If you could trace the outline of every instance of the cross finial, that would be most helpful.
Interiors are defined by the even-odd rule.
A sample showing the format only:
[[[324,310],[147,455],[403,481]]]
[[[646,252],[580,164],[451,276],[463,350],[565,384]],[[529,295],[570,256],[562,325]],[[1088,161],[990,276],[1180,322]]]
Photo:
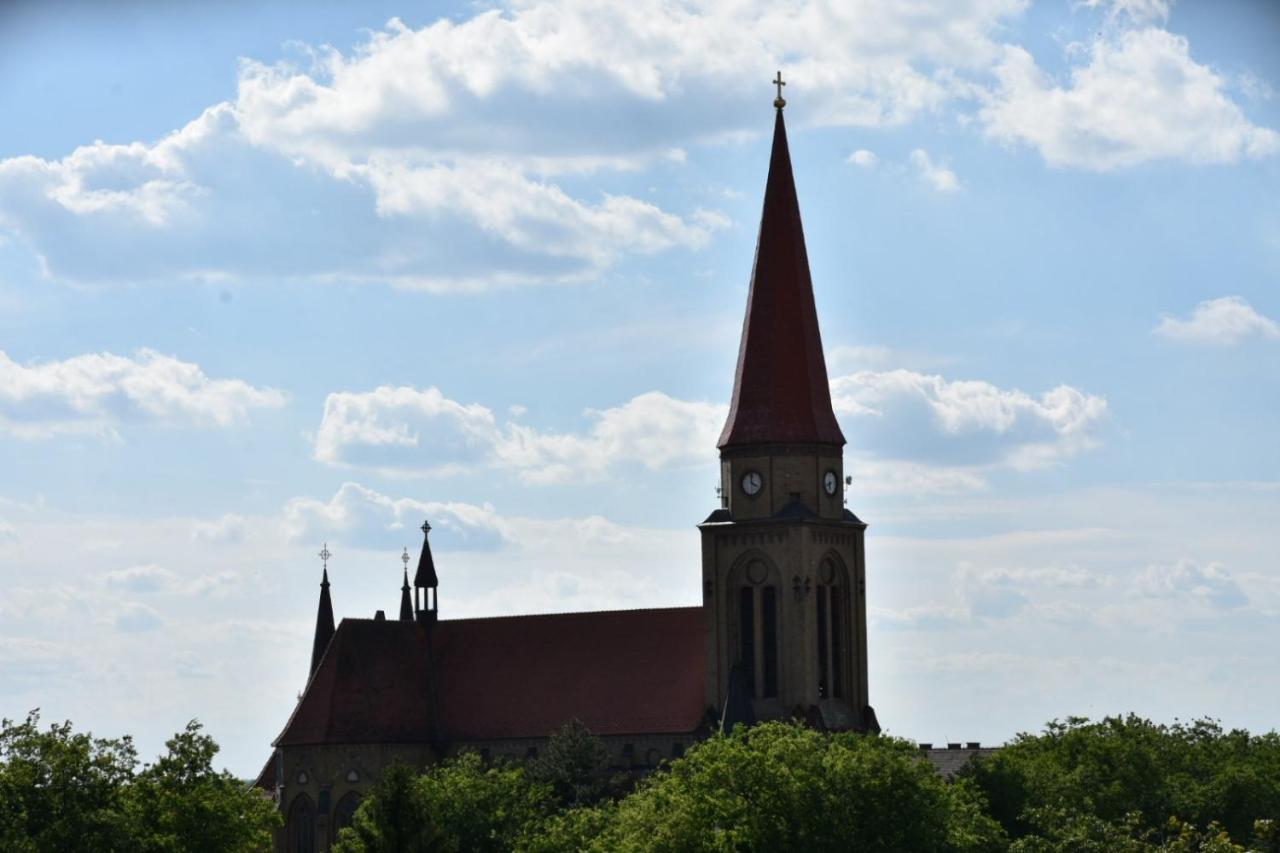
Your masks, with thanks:
[[[322,566],[325,571],[327,571],[327,561],[332,555],[332,554],[327,547],[327,542],[322,546],[322,550],[318,554],[322,559]]]
[[[424,520],[424,522],[420,529],[426,534],[432,529],[428,521]]]
[[[410,557],[407,550],[407,547],[405,547],[402,554],[401,558],[400,558],[407,572],[407,566],[410,561]]]
[[[772,82],[777,88],[777,96],[774,102],[774,107],[780,109],[786,106],[786,102],[782,95],[782,87],[786,85],[781,76],[781,71],[779,70],[775,78]]]

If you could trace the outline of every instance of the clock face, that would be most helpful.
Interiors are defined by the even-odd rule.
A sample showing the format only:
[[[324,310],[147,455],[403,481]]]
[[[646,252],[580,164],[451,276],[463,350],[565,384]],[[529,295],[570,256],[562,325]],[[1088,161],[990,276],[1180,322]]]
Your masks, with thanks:
[[[753,471],[748,471],[743,476],[741,480],[741,487],[743,492],[749,496],[755,496],[760,492],[763,484],[763,477],[759,472]]]
[[[830,496],[834,496],[837,491],[839,483],[837,474],[830,470],[825,473],[823,481],[826,493]]]

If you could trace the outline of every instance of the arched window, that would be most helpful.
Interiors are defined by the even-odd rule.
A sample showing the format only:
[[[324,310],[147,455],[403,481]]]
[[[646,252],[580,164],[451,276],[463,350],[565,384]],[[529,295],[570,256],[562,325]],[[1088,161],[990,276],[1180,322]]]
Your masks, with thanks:
[[[731,607],[735,618],[734,647],[734,662],[741,666],[747,685],[747,690],[753,698],[772,698],[778,696],[778,578],[776,570],[761,557],[753,557],[741,564],[734,573],[730,586],[732,596]]]
[[[308,794],[303,793],[295,797],[289,811],[287,824],[288,840],[287,850],[291,853],[315,853],[315,825],[316,811]]]
[[[838,698],[844,695],[844,670],[847,653],[845,645],[847,630],[844,603],[848,588],[847,574],[842,564],[833,554],[823,559],[819,567],[817,593],[815,597],[817,614],[818,690],[820,698]]]
[[[353,791],[344,795],[338,802],[334,811],[334,821],[335,833],[344,828],[351,826],[354,814],[360,803],[360,796]]]

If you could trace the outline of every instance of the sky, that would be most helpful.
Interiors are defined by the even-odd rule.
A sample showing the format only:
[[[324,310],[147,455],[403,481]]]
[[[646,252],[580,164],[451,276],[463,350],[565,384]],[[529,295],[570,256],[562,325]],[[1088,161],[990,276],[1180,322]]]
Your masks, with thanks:
[[[867,522],[870,700],[889,733],[922,741],[1002,741],[1058,717],[1136,712],[1161,721],[1207,716],[1260,732],[1275,729],[1280,698],[1280,441],[1280,7],[1265,0],[963,0],[673,3],[519,0],[508,5],[290,2],[0,5],[0,716],[19,719],[32,709],[103,736],[134,734],[145,757],[193,717],[204,722],[233,773],[256,775],[306,679],[324,542],[338,617],[397,610],[403,548],[416,555],[429,517],[444,618],[699,603],[698,523],[717,505],[716,438],[726,415],[768,161],[774,72],[783,69],[790,143],[835,406],[847,439],[848,506]]]

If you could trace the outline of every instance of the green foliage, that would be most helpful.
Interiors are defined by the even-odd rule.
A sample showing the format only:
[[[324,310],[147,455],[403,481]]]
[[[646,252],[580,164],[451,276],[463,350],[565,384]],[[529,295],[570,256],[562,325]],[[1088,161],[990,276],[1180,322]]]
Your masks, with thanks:
[[[609,773],[610,755],[608,748],[601,739],[593,735],[583,723],[574,719],[550,737],[537,758],[528,765],[530,778],[549,786],[562,806],[572,808],[597,803],[610,793],[623,787],[623,781],[611,778]]]
[[[1099,849],[1126,849],[1108,846],[1119,831],[1152,844],[1170,844],[1195,833],[1194,827],[1208,827],[1189,849],[1213,849],[1220,834],[1239,844],[1248,843],[1258,830],[1254,822],[1280,814],[1280,735],[1252,736],[1243,731],[1224,732],[1216,722],[1206,720],[1165,726],[1131,715],[1092,722],[1079,717],[1050,723],[1042,735],[1021,735],[998,753],[974,764],[965,774],[986,794],[992,814],[1014,838],[1035,835],[1047,839],[1080,838],[1057,847],[1014,846],[1019,850],[1094,849],[1082,846],[1088,838],[1101,837]]]
[[[377,784],[356,810],[351,826],[343,829],[332,849],[333,853],[434,853],[448,849],[444,836],[436,826],[428,798],[418,784],[419,779],[415,771],[403,764],[394,764],[385,771]]]
[[[38,711],[32,711],[21,724],[5,719],[0,726],[0,850],[25,852],[30,851],[89,849],[105,852],[130,849],[131,834],[124,809],[124,788],[131,779],[137,763],[136,751],[129,737],[116,740],[94,739],[89,734],[74,733],[70,723],[53,724],[41,732]]]
[[[136,835],[136,850],[147,853],[214,853],[218,851],[271,850],[271,829],[281,820],[273,802],[260,792],[250,789],[229,773],[215,771],[211,763],[219,748],[212,738],[202,733],[199,722],[190,721],[185,729],[166,742],[167,753],[136,776],[128,789],[127,806]]]
[[[352,826],[342,831],[334,853],[377,853],[443,851],[454,853],[483,853],[512,850],[520,834],[539,824],[552,809],[553,801],[549,787],[528,780],[524,768],[506,763],[487,767],[475,753],[467,753],[430,768],[421,775],[402,765],[393,766],[355,812]]]
[[[794,724],[768,723],[706,740],[641,784],[638,790],[617,805],[588,849],[635,851],[761,851],[784,850],[829,851],[855,849],[862,851],[982,851],[1004,849],[1003,834],[996,823],[983,815],[980,798],[970,786],[945,784],[909,744],[887,738],[849,734],[825,735]]]
[[[429,769],[418,781],[418,787],[429,810],[446,841],[443,849],[460,853],[484,853],[511,850],[520,834],[551,811],[553,804],[551,791],[547,786],[531,781],[522,766],[502,763],[487,767],[476,753],[465,753]]]
[[[270,849],[271,829],[280,821],[272,802],[226,773],[214,772],[211,762],[219,747],[193,722],[167,743],[168,752],[155,763],[137,772],[137,754],[129,737],[109,741],[73,731],[70,723],[54,724],[41,731],[38,713],[33,711],[22,724],[4,720],[0,730],[0,849],[12,851],[81,850],[108,851],[245,851]]]

